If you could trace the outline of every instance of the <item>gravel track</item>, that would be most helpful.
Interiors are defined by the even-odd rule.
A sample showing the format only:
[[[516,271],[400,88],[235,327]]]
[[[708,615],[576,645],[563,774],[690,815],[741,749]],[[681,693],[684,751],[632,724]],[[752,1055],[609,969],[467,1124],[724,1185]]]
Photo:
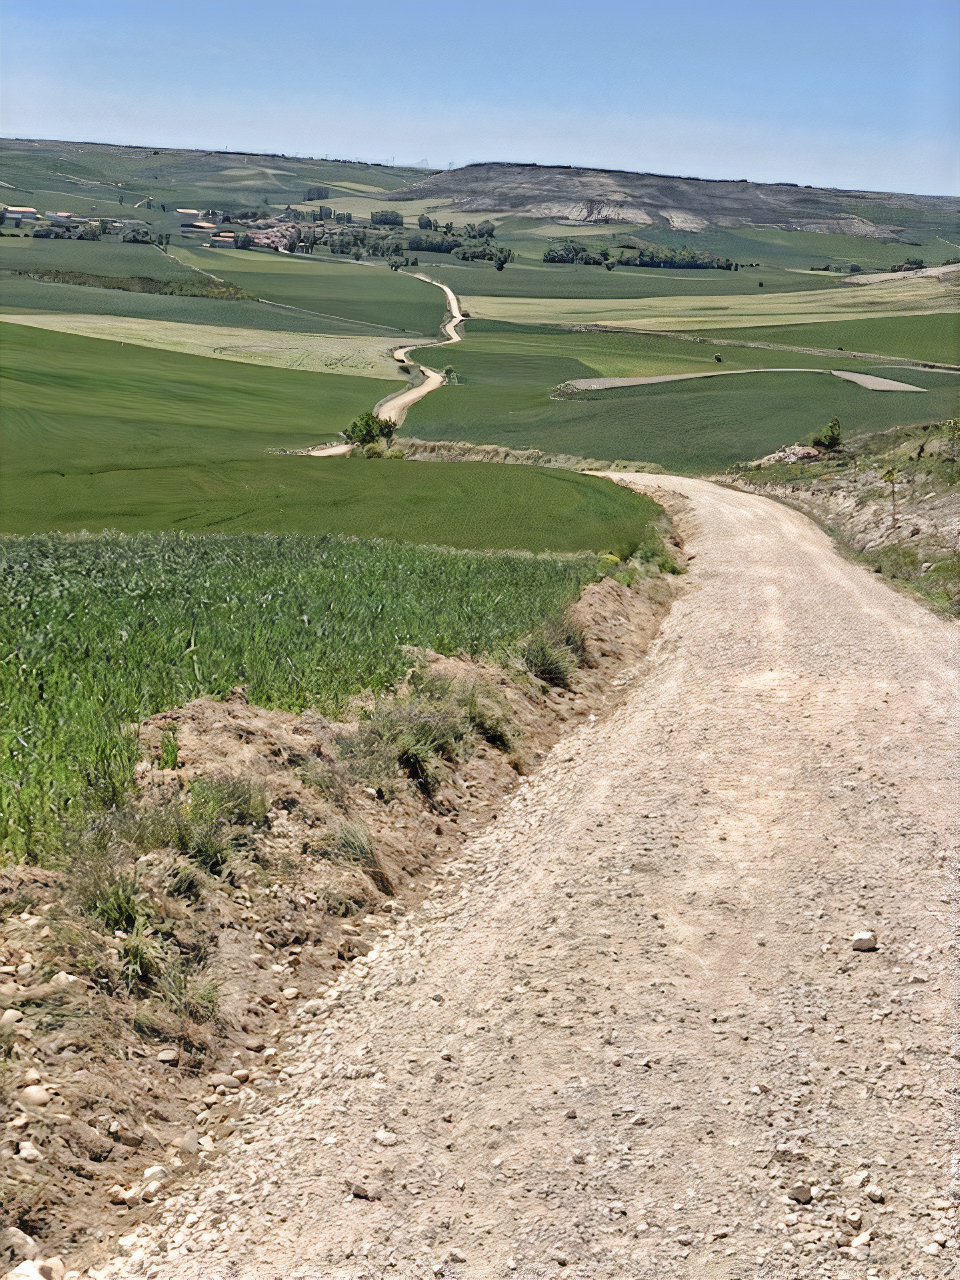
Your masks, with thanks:
[[[955,838],[956,628],[836,555],[828,538],[803,516],[771,501],[685,478],[617,475],[672,506],[693,560],[686,587],[627,696],[606,718],[572,731],[493,823],[441,872],[428,900],[347,971],[290,1039],[275,1096],[257,1099],[202,1179],[167,1202],[159,1233],[142,1239],[131,1261],[100,1272],[188,1280],[465,1276],[675,1277],[955,1275],[957,1180],[950,1184],[957,1060],[948,1040],[954,988]],[[874,929],[878,951],[852,950],[851,935]]]

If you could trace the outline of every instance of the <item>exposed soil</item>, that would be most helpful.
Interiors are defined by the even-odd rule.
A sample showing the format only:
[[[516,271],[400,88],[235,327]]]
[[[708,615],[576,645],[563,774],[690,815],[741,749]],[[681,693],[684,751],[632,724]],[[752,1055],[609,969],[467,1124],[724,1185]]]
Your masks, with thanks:
[[[500,211],[586,223],[635,222],[697,231],[706,226],[776,226],[789,230],[852,235],[894,242],[912,238],[901,222],[906,208],[930,219],[932,224],[946,229],[958,206],[955,198],[801,187],[789,183],[773,184],[710,180],[624,171],[511,163],[479,163],[433,174],[390,195],[394,201],[432,199],[462,211]],[[850,213],[850,203],[857,205],[858,214]]]
[[[956,628],[841,558],[809,519],[777,503],[695,480],[636,475],[627,481],[655,497],[679,493],[692,570],[653,650],[609,716],[571,729],[492,823],[451,854],[423,901],[338,978],[316,1010],[283,1039],[277,1087],[253,1100],[229,1137],[218,1138],[201,1176],[165,1201],[157,1224],[123,1243],[122,1258],[99,1274],[163,1278],[236,1277],[578,1277],[931,1277],[954,1274],[959,1181],[950,1171],[959,1050],[951,1042],[956,950]]]
[[[851,381],[865,388],[880,391],[923,391],[927,389],[897,381],[868,374],[824,369],[773,368],[705,371],[690,373],[621,378],[592,378],[571,380],[561,385],[561,389],[592,390],[684,380],[746,374],[783,372],[792,374],[805,372],[820,374],[829,373],[845,380]]]
[[[337,741],[352,725],[329,723],[313,713],[295,715],[249,706],[241,689],[223,702],[201,699],[140,726],[147,757],[138,770],[140,796],[147,807],[179,791],[195,777],[241,776],[264,785],[269,810],[265,824],[240,834],[229,880],[209,879],[196,902],[170,897],[171,851],[148,853],[136,864],[140,882],[152,894],[185,953],[206,956],[200,978],[219,984],[215,1016],[203,1022],[175,1016],[162,1002],[128,997],[119,978],[119,939],[76,914],[70,876],[25,866],[0,871],[0,1012],[11,1011],[0,1029],[6,1069],[0,1076],[4,1112],[2,1194],[7,1235],[0,1228],[0,1262],[59,1254],[81,1269],[117,1252],[117,1238],[158,1217],[158,1205],[183,1177],[207,1162],[250,1102],[281,1084],[275,1046],[350,963],[371,950],[381,932],[423,897],[423,876],[450,861],[474,832],[496,821],[509,795],[569,725],[585,721],[620,699],[673,597],[677,579],[656,577],[626,587],[610,578],[588,587],[573,611],[583,630],[588,664],[572,676],[570,690],[552,689],[517,669],[506,670],[469,659],[411,652],[411,665],[490,692],[503,709],[512,740],[509,751],[478,740],[463,760],[436,764],[439,785],[430,797],[405,776],[393,778],[383,798],[339,760]],[[324,857],[324,842],[343,820],[369,831],[377,865],[369,870]],[[163,734],[176,726],[178,768],[156,767]],[[166,1187],[156,1204],[143,1174],[162,1164]],[[215,1103],[211,1072],[239,1075]],[[32,1082],[42,1086],[49,1100],[37,1104],[22,1090]]]

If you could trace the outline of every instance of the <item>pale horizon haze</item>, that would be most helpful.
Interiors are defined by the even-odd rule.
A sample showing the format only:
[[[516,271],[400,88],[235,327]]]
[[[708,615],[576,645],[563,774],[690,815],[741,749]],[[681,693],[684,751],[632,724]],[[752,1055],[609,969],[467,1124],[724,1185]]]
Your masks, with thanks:
[[[669,7],[642,0],[520,0],[467,8],[427,0],[408,11],[379,0],[349,9],[316,1],[285,13],[243,0],[226,10],[176,1],[158,8],[108,0],[1,0],[0,129],[4,136],[354,159],[441,168],[484,160],[516,161],[924,194],[955,194],[960,188],[960,7],[951,0],[917,0],[909,7],[883,0],[677,0]]]

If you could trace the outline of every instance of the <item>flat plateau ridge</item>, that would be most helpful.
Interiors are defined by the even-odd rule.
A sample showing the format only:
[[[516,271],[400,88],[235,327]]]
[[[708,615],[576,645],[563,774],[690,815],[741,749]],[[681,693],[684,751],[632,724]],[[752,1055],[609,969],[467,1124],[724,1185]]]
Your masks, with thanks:
[[[694,558],[685,588],[623,700],[605,717],[571,732],[492,823],[443,868],[427,900],[350,967],[288,1039],[278,1096],[257,1102],[199,1183],[180,1191],[99,1278],[148,1274],[154,1280],[406,1280],[565,1277],[581,1280],[720,1280],[861,1275],[867,1261],[884,1277],[951,1275],[960,1182],[949,1170],[958,1055],[950,1046],[956,888],[948,851],[956,837],[956,628],[837,555],[827,536],[802,515],[764,499],[684,477],[616,476],[670,506]],[[853,949],[857,932],[876,931],[876,950]]]
[[[946,227],[960,215],[960,199],[948,197],[801,187],[791,183],[763,184],[746,181],[719,181],[600,169],[514,164],[495,162],[469,165],[456,170],[437,173],[414,185],[391,193],[392,200],[438,199],[464,212],[495,211],[588,223],[613,221],[644,225],[667,225],[675,230],[696,232],[709,227],[770,226],[788,230],[843,234],[893,241],[901,239],[905,210]]]

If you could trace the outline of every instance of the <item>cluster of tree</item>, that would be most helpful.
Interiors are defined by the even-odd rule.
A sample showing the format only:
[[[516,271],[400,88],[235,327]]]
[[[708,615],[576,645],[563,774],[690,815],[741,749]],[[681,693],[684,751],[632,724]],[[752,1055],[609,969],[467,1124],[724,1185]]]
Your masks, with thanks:
[[[374,444],[382,440],[389,442],[393,438],[396,428],[396,424],[389,420],[381,418],[372,411],[366,411],[357,417],[343,433],[345,440],[351,443],[363,446]]]
[[[496,270],[502,271],[507,263],[513,260],[514,255],[512,250],[504,247],[496,246],[488,242],[464,245],[452,252],[452,256],[465,261],[481,260],[493,262]]]
[[[363,256],[363,247],[367,242],[367,232],[362,229],[351,230],[332,233],[323,239],[328,245],[332,254],[347,256],[351,255],[358,259]]]
[[[324,200],[329,198],[330,192],[328,187],[322,186],[314,186],[307,189],[303,200],[308,202]]]
[[[418,218],[418,229],[425,231],[443,232],[446,236],[452,236],[454,231],[454,227],[452,222],[445,223],[442,227],[436,219],[431,219],[427,214],[421,214]]]
[[[738,270],[741,264],[734,262],[728,258],[716,258],[702,251],[689,249],[684,245],[678,249],[668,248],[658,245],[648,244],[639,246],[636,256],[627,256],[622,252],[618,261],[621,265],[644,267],[661,267],[691,269],[711,269]]]
[[[367,251],[369,256],[385,257],[402,256],[405,251],[400,239],[380,238],[369,245]]]
[[[495,233],[495,227],[493,223],[488,220],[486,220],[477,225],[470,223],[465,224],[463,232],[466,237],[472,239],[490,239],[494,237]]]
[[[424,234],[416,233],[410,236],[409,245],[410,250],[417,251],[439,253],[450,253],[461,247],[461,240],[456,238],[450,238],[445,234]]]
[[[603,265],[610,256],[606,249],[597,254],[590,252],[583,244],[573,241],[568,241],[561,245],[549,248],[543,255],[543,262],[556,264]]]
[[[921,258],[906,258],[902,264],[898,264],[891,266],[890,271],[892,273],[922,269],[924,268],[924,260]]]
[[[677,249],[653,244],[630,244],[630,248],[636,251],[630,255],[622,249],[618,258],[612,259],[609,249],[603,248],[593,251],[580,242],[571,240],[550,248],[543,255],[543,263],[604,266],[611,271],[617,266],[736,270],[742,265],[727,258],[717,258],[699,250],[688,249],[685,245]]]
[[[371,226],[403,226],[403,215],[397,211],[389,210],[375,211],[370,213],[370,219]]]

